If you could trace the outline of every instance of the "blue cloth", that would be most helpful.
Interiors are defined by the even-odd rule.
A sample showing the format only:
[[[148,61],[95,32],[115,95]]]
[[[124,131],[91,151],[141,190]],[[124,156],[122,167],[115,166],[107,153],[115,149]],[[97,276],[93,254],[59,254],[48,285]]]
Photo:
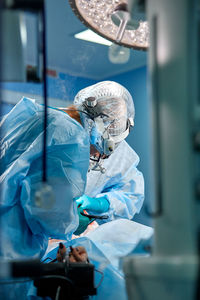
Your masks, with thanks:
[[[76,203],[72,199],[80,196],[84,193],[87,172],[89,163],[89,139],[88,135],[82,126],[63,112],[52,108],[48,108],[47,145],[47,177],[53,196],[48,199],[48,193],[42,203],[37,203],[36,192],[40,192],[43,187],[41,183],[42,177],[43,122],[44,106],[38,104],[33,100],[24,98],[2,119],[1,126],[1,175],[0,179],[1,197],[0,215],[1,225],[1,242],[0,255],[6,258],[34,257],[43,255],[47,247],[48,237],[63,239],[70,239],[72,234],[78,226],[78,217],[76,207]]]
[[[106,196],[106,195],[102,197],[96,198],[92,198],[88,196],[84,195],[75,200],[77,204],[83,211],[84,209],[88,210],[88,209],[93,212],[102,213],[107,212],[109,208],[109,202]]]
[[[98,171],[90,171],[87,176],[87,184],[85,194],[90,197],[97,198],[106,196],[110,204],[109,210],[105,213],[110,217],[102,221],[98,221],[98,223],[107,222],[120,218],[132,219],[136,213],[139,213],[143,203],[144,199],[144,179],[142,174],[137,168],[139,162],[139,158],[135,151],[125,142],[127,141],[122,141],[113,153],[108,159],[103,160],[102,166],[107,170],[104,174]]]
[[[134,255],[149,255],[143,247],[138,250],[137,245],[143,243],[143,245],[147,245],[153,234],[153,229],[147,226],[129,220],[121,219],[104,224],[85,236],[65,243],[65,245],[69,250],[68,246],[83,246],[87,251],[90,262],[95,265],[95,269],[103,272],[103,280],[97,290],[97,295],[90,298],[92,299],[99,300],[114,300],[118,299],[123,300],[127,300],[127,296],[123,271],[120,267],[120,262],[123,257],[131,254]],[[53,249],[48,249],[42,261],[48,262],[56,258],[58,242],[54,244]],[[32,296],[37,294],[35,289],[33,286],[29,291],[29,299],[42,299],[37,297]],[[101,279],[101,275],[95,271],[95,286],[97,286]]]

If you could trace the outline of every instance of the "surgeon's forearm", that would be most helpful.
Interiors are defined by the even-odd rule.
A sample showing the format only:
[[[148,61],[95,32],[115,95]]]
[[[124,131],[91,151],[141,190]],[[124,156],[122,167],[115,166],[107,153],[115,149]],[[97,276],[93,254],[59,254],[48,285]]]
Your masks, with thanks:
[[[118,190],[114,191],[113,191],[106,193],[104,193],[97,196],[99,196],[106,195],[110,203],[110,207],[108,212],[107,213],[109,217],[106,221],[110,221],[119,218],[123,218],[132,219],[136,213],[139,213],[141,209],[144,199],[144,195],[143,193],[139,194],[135,194],[130,192],[129,193]]]

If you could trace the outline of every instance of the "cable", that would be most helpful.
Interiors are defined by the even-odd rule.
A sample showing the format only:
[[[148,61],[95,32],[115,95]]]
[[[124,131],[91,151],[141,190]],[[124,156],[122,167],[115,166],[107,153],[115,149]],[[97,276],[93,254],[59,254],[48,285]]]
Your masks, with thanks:
[[[73,111],[78,112],[76,111],[81,112],[85,114],[91,118],[91,115],[88,113],[84,111],[77,109],[71,110],[73,109],[67,109],[67,108],[64,110],[69,111]],[[57,109],[60,110],[62,109]]]
[[[55,300],[59,300],[61,288],[61,286],[58,286],[56,293]]]
[[[95,288],[97,289],[97,287],[98,289],[101,284],[104,278],[104,273],[97,269],[94,269],[94,270],[102,275],[102,276],[99,283],[98,284]]]
[[[92,119],[95,118],[91,116],[93,115],[85,111],[78,109],[73,109],[75,110],[71,109],[63,108],[67,111],[76,111],[81,112],[87,115]],[[96,117],[101,116],[110,118],[109,117],[109,115],[103,113],[99,113],[99,115],[98,113]],[[61,110],[63,109],[59,109],[57,110]],[[113,122],[116,120],[111,121]]]
[[[90,158],[90,160],[95,162],[99,162],[101,157],[100,156],[96,159]]]
[[[44,107],[44,121],[43,126],[44,126],[43,145],[43,158],[42,162],[43,166],[43,174],[42,181],[45,182],[47,181],[46,169],[47,165],[46,149],[47,143],[47,79],[46,72],[47,68],[46,53],[46,27],[45,8],[45,3],[43,3],[43,6],[41,11],[42,25],[42,43],[43,63],[43,87]]]

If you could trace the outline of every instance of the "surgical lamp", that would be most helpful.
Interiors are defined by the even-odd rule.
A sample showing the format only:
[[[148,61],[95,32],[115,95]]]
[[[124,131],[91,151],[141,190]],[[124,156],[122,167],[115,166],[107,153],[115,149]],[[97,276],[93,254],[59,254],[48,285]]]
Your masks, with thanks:
[[[123,0],[68,0],[75,14],[81,21],[84,24],[98,34],[118,45],[139,50],[147,50],[149,46],[149,27],[147,22],[144,17],[145,4],[145,0],[137,0],[133,1]]]

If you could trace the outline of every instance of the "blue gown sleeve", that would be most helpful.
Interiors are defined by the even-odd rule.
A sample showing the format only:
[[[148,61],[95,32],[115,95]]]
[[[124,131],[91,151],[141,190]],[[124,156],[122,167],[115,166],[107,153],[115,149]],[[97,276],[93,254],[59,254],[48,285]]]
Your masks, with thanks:
[[[101,193],[97,195],[97,199],[99,197],[106,196],[110,203],[110,207],[107,213],[109,217],[106,221],[109,221],[120,218],[132,219],[136,213],[139,213],[143,204],[144,198],[144,181],[142,173],[132,164],[126,172],[123,177],[121,177],[118,183],[110,186],[108,184],[106,187]]]

